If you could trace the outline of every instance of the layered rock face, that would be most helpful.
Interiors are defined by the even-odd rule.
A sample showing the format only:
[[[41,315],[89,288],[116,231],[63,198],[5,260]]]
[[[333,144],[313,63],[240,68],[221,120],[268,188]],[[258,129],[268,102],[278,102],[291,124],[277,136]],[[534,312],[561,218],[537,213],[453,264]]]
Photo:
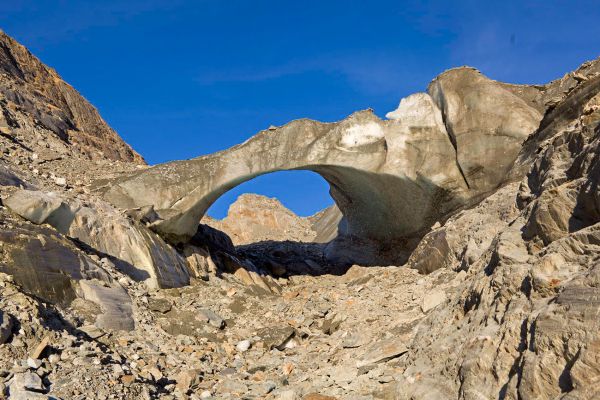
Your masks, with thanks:
[[[318,173],[329,182],[331,194],[345,219],[343,235],[380,241],[389,241],[417,235],[455,210],[474,203],[501,185],[519,151],[521,144],[538,126],[544,107],[535,102],[541,96],[536,88],[520,88],[492,81],[471,68],[460,68],[443,73],[430,86],[429,93],[418,93],[403,99],[396,111],[388,114],[389,120],[381,120],[370,111],[361,111],[340,122],[327,124],[309,120],[296,120],[284,126],[263,131],[244,143],[222,152],[189,160],[163,164],[112,182],[106,189],[105,198],[119,207],[126,208],[153,206],[158,217],[150,227],[172,241],[181,241],[193,235],[200,219],[215,200],[228,190],[259,175],[281,170],[304,169]]]
[[[100,202],[85,205],[75,200],[69,201],[53,193],[45,193],[40,191],[20,190],[11,195],[5,202],[6,206],[19,215],[36,224],[49,224],[60,233],[77,239],[90,246],[97,251],[114,257],[120,269],[136,280],[145,282],[151,287],[178,287],[189,283],[189,277],[185,260],[178,252],[144,227],[134,224],[107,205]]]

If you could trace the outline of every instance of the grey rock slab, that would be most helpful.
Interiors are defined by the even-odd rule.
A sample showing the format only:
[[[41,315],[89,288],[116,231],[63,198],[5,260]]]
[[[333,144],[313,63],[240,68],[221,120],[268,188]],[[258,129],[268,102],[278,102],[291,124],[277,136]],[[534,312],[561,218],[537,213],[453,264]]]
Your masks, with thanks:
[[[45,395],[41,393],[34,392],[23,390],[10,390],[10,399],[13,400],[54,400],[56,398]]]
[[[204,317],[209,324],[219,329],[223,329],[225,326],[225,321],[223,318],[213,311],[208,309],[201,309],[200,311],[199,309],[199,314]]]
[[[22,373],[18,373],[14,375],[10,383],[11,392],[13,389],[17,391],[22,390],[41,392],[45,391],[46,389],[42,382],[41,378],[37,374],[30,372],[26,372]]]
[[[85,205],[78,201],[66,199],[52,192],[18,190],[5,200],[5,204],[15,213],[36,224],[48,223],[61,233],[77,239],[99,251],[114,257],[120,269],[137,281],[145,281],[150,288],[165,288],[182,286],[189,283],[189,274],[185,259],[173,248],[165,243],[162,239],[142,225],[131,221],[105,202],[97,201]]]
[[[1,310],[0,311],[0,345],[6,343],[10,338],[12,334],[13,326],[13,320],[11,315]]]
[[[399,356],[408,351],[408,348],[405,343],[405,340],[397,338],[392,338],[386,339],[374,343],[368,346],[358,360],[356,366],[359,368],[376,364]]]
[[[288,342],[293,338],[295,334],[295,330],[290,326],[286,326],[282,327],[275,326],[273,327],[268,327],[260,329],[257,333],[257,336],[259,336],[263,342],[266,348],[270,350],[274,348],[279,350],[283,350]]]
[[[76,248],[73,243],[49,228],[25,223],[23,226],[0,230],[0,239],[7,262],[0,266],[0,271],[10,274],[16,282],[26,291],[54,303],[67,304],[77,297],[76,289],[78,285],[73,285],[73,281],[96,278],[105,282],[111,281],[108,273],[91,259]]]
[[[82,298],[93,302],[100,306],[102,313],[98,315],[95,324],[98,328],[110,330],[123,330],[128,331],[134,329],[135,325],[133,318],[133,307],[131,299],[126,290],[118,284],[107,285],[95,280],[83,280],[79,282],[82,293]]]

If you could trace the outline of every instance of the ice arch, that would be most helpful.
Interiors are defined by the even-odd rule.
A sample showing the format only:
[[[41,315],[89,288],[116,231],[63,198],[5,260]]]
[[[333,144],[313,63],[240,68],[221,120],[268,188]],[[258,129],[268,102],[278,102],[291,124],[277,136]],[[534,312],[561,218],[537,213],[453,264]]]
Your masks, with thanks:
[[[106,187],[105,198],[121,208],[153,207],[154,217],[151,227],[170,241],[184,241],[195,233],[199,221],[213,202],[230,189],[257,176],[283,170],[309,170],[319,174],[330,184],[330,192],[345,220],[345,234],[368,239],[383,241],[416,235],[453,211],[477,200],[501,184],[526,137],[537,128],[542,114],[523,100],[524,95],[508,85],[492,81],[469,67],[447,71],[431,83],[428,93],[416,93],[402,100],[397,110],[389,114],[387,120],[380,119],[369,110],[358,112],[339,122],[325,123],[304,119],[262,131],[245,142],[227,150],[189,160],[165,163],[121,178]]]

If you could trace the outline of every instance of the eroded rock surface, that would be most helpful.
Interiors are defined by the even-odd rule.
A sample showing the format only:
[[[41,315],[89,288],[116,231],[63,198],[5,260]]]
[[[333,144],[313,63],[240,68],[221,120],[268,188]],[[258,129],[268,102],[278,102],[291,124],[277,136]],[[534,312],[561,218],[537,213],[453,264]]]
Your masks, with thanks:
[[[446,307],[437,307],[418,326],[396,393],[397,398],[457,397],[462,399],[491,398],[565,398],[592,399],[598,397],[598,363],[596,358],[597,318],[592,317],[599,311],[597,301],[597,226],[600,221],[597,211],[597,158],[600,151],[600,109],[597,96],[580,96],[597,85],[593,74],[563,94],[561,101],[582,112],[569,116],[562,114],[563,123],[544,126],[528,141],[540,143],[535,156],[520,154],[519,159],[532,158],[534,162],[522,183],[505,187],[474,208],[451,218],[446,224],[426,235],[408,263],[424,272],[439,268],[453,270],[465,275],[465,282]],[[569,76],[553,84],[559,85]]]

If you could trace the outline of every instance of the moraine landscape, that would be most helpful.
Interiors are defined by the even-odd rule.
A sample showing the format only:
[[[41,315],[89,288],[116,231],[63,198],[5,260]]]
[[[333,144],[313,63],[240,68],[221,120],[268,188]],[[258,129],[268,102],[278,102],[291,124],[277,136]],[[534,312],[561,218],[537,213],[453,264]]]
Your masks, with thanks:
[[[575,69],[543,84],[515,84],[492,79],[474,67],[458,66],[441,71],[418,91],[406,95],[382,117],[371,109],[347,110],[346,117],[331,123],[299,116],[284,124],[266,126],[230,148],[183,160],[150,164],[105,122],[95,107],[59,75],[8,34],[0,31],[0,399],[271,399],[276,400],[481,399],[600,399],[600,59],[597,52]],[[282,171],[310,171],[325,179],[333,204],[310,216],[299,216],[277,199],[249,192],[237,197],[223,218],[212,217],[209,210],[225,193],[257,177]]]

